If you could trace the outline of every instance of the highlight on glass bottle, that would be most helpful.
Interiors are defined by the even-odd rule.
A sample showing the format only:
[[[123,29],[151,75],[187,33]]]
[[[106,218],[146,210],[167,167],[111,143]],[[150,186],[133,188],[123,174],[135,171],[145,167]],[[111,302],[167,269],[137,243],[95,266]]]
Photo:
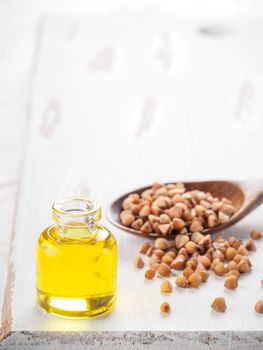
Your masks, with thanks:
[[[36,276],[37,298],[38,304],[47,311],[60,316],[82,318],[98,315],[110,311],[114,306],[116,298],[117,249],[115,237],[108,229],[98,223],[101,218],[101,207],[94,201],[86,197],[79,196],[64,199],[54,203],[52,210],[55,223],[44,230],[38,240],[36,252]]]

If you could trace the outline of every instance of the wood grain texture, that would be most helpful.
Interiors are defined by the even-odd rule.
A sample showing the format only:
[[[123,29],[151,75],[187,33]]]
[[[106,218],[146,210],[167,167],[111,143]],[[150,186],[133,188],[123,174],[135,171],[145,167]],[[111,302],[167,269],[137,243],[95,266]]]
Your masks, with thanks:
[[[210,349],[214,350],[223,349],[231,349],[236,350],[240,349],[257,350],[262,349],[262,344],[263,340],[261,332],[246,332],[241,335],[237,332],[181,332],[149,332],[124,332],[119,331],[115,332],[89,332],[73,333],[69,332],[65,333],[49,332],[36,332],[33,334],[28,332],[13,333],[1,344],[11,350],[22,349],[27,347],[30,342],[31,348],[42,349],[51,348],[55,350],[62,348],[68,350],[73,348],[82,349],[114,349],[118,348],[125,349],[134,349],[159,350],[166,346],[172,349],[184,350],[185,348],[192,349]]]
[[[27,137],[28,135],[30,120],[30,104],[33,86],[33,84],[39,46],[38,45],[38,40],[36,43],[35,56],[32,63],[32,69],[30,77],[27,91],[28,95],[23,97],[21,105],[23,112],[23,128],[19,130],[22,136],[20,141],[16,145],[19,149],[19,157],[16,159],[17,163],[17,167],[16,171],[17,181],[14,182],[10,181],[6,183],[3,183],[2,188],[13,187],[13,195],[11,205],[6,207],[10,212],[12,218],[10,225],[9,230],[6,230],[6,241],[8,241],[8,252],[4,257],[7,263],[2,266],[6,268],[7,271],[5,282],[3,278],[3,283],[2,306],[0,336],[0,341],[11,335],[13,320],[12,311],[12,304],[13,290],[15,278],[15,274],[14,263],[15,259],[14,254],[14,248],[16,240],[16,234],[18,230],[19,216],[21,212],[20,204],[21,188],[22,181],[28,147]],[[11,117],[10,124],[13,122]],[[4,260],[2,255],[2,257],[2,263]],[[41,37],[38,34],[38,39]],[[41,26],[39,26],[40,31]]]
[[[16,204],[20,163],[22,152],[26,121],[27,91],[26,72],[27,64],[30,59],[30,50],[23,51],[24,47],[28,45],[28,39],[17,22],[15,26],[13,21],[8,21],[6,7],[9,5],[3,1],[0,5],[0,71],[0,160],[1,167],[0,176],[0,210],[1,214],[0,223],[0,307],[1,311],[0,326],[0,338],[10,331],[11,313],[11,298],[10,293],[14,278],[11,250],[13,242],[16,218],[14,216]]]
[[[0,254],[1,258],[0,273],[0,285],[2,290],[0,294],[1,316],[0,339],[4,337],[9,333],[11,320],[10,316],[11,310],[11,299],[8,300],[14,279],[12,265],[10,265],[11,258],[9,253],[11,240],[10,239],[9,232],[12,232],[13,205],[14,200],[15,196],[16,188],[13,184],[8,184],[4,183],[0,191],[0,205],[2,216],[6,220],[1,220],[0,229],[3,234],[0,235]]]
[[[188,21],[170,14],[144,10],[140,12],[126,11],[105,16],[71,17],[47,17],[41,35],[41,49],[36,69],[27,157],[24,165],[19,208],[16,218],[16,236],[12,258],[15,272],[15,277],[11,307],[13,321],[9,337],[0,345],[4,348],[55,348],[62,344],[66,348],[105,346],[123,347],[142,346],[142,340],[158,349],[164,342],[180,348],[190,345],[194,348],[243,348],[260,348],[262,341],[262,318],[253,311],[255,301],[263,296],[260,285],[263,243],[259,243],[257,252],[252,255],[253,272],[240,280],[240,288],[234,294],[223,290],[221,279],[212,276],[207,284],[198,290],[175,291],[169,298],[174,312],[167,318],[159,314],[159,305],[165,299],[159,292],[159,280],[144,284],[142,273],[133,270],[132,261],[142,240],[137,237],[130,237],[106,222],[116,235],[119,247],[118,302],[116,310],[108,317],[81,321],[60,319],[46,314],[37,308],[35,301],[34,268],[34,251],[37,238],[43,228],[50,224],[50,207],[55,199],[73,194],[83,189],[106,206],[115,196],[150,182],[196,178],[220,178],[253,177],[263,169],[255,167],[262,159],[262,148],[261,132],[263,121],[261,117],[263,84],[262,52],[255,37],[263,32],[261,22],[231,19],[232,34],[215,38],[200,33],[198,28],[206,22],[205,18]],[[237,120],[235,112],[244,74],[257,85],[255,97],[257,106],[250,114],[250,119]],[[262,230],[262,207],[242,222],[223,234],[228,235],[238,232],[240,237],[247,237],[249,230],[255,226]],[[156,57],[156,50],[164,32],[168,33],[170,54],[169,69],[164,69]],[[226,297],[230,309],[223,315],[216,315],[210,311],[211,300],[219,294]],[[59,117],[48,119],[51,132],[41,132],[50,101],[55,101],[59,109]],[[155,96],[157,103],[145,112],[145,102],[149,96]],[[144,131],[140,125],[149,125]],[[244,53],[244,39],[247,49]],[[112,51],[104,51],[110,47]]]

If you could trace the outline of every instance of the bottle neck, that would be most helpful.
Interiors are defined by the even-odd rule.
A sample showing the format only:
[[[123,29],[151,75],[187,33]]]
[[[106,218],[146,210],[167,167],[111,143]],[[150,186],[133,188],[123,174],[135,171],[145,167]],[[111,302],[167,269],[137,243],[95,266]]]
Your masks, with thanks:
[[[98,224],[97,224],[101,217],[101,208],[97,203],[90,199],[86,197],[78,197],[69,198],[55,202],[53,206],[53,220],[57,223],[58,233],[61,237],[71,239],[77,240],[85,238],[92,237],[96,235],[98,231]]]

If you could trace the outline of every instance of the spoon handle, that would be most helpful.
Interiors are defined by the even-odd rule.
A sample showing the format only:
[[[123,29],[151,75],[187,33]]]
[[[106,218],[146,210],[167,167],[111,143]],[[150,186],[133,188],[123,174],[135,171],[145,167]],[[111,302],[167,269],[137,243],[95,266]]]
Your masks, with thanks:
[[[244,191],[249,198],[252,197],[258,197],[263,196],[263,178],[258,178],[254,179],[244,180],[237,181],[240,186]]]
[[[261,204],[263,203],[263,178],[256,178],[258,179],[244,180],[237,181],[237,183],[243,191],[245,196],[244,204],[243,206],[243,210],[241,210],[240,215],[245,216],[255,209]]]

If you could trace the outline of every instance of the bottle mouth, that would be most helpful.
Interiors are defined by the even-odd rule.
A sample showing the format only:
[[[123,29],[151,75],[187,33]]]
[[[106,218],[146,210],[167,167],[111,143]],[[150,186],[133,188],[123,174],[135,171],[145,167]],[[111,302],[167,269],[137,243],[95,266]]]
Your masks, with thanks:
[[[58,227],[58,232],[60,236],[70,239],[78,240],[95,234],[98,230],[97,222],[101,219],[101,207],[98,203],[91,199],[87,197],[83,196],[75,196],[56,201],[52,206],[53,220],[57,223]]]
[[[77,196],[73,197],[69,197],[55,202],[52,207],[53,213],[53,215],[58,216],[73,217],[77,218],[78,217],[86,217],[94,214],[101,211],[101,208],[99,204],[95,201],[87,197],[83,196]]]

